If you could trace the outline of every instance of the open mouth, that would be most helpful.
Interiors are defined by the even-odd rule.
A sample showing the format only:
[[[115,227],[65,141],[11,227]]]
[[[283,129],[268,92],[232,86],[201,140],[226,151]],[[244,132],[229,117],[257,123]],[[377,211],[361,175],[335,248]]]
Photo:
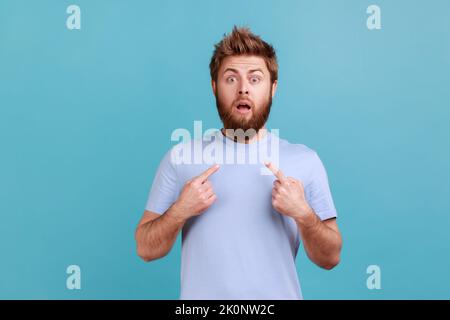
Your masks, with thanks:
[[[251,108],[252,107],[248,104],[244,103],[241,103],[236,106],[238,112],[242,114],[246,114],[246,113],[250,112]]]
[[[239,105],[236,107],[240,110],[250,110],[251,108],[250,106],[245,104],[246,105]]]

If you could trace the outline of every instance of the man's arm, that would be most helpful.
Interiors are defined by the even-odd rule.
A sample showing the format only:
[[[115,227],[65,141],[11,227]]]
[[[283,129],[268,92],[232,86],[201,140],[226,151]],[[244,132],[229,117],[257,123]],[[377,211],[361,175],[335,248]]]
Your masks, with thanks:
[[[146,210],[136,230],[135,237],[137,245],[137,255],[147,262],[163,257],[170,251],[177,237],[185,222],[185,220],[179,217],[176,213],[176,207],[173,205],[162,215]]]
[[[328,270],[334,268],[340,261],[340,253],[342,246],[342,239],[335,218],[323,221],[314,213],[312,209],[311,209],[308,214],[295,218],[304,246],[306,252],[309,258],[317,265]]]
[[[219,165],[214,165],[198,176],[186,182],[186,183],[178,198],[167,211],[160,215],[154,212],[146,211],[136,230],[135,237],[137,245],[137,254],[145,261],[151,261],[165,256],[171,249],[176,239],[178,234],[187,220],[193,216],[199,215],[212,205],[217,198],[212,188],[212,186],[208,178],[219,169]]]
[[[266,163],[266,166],[273,172],[277,179],[274,182],[274,186],[272,192],[272,205],[279,213],[293,218],[297,225],[303,241],[305,249],[309,258],[319,266],[329,270],[336,266],[340,260],[340,253],[342,245],[342,239],[335,220],[333,219],[322,221],[320,219],[306,201],[302,182],[291,177],[285,177],[283,173],[271,163]]]

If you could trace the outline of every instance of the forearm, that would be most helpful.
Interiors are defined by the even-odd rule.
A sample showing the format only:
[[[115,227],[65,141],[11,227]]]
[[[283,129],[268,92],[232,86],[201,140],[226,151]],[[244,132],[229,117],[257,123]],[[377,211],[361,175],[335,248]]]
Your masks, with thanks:
[[[166,212],[159,217],[140,226],[136,231],[137,250],[140,257],[146,261],[154,260],[165,256],[171,249],[176,240],[178,234],[182,228],[185,222],[185,220],[179,218],[174,205],[172,205]]]
[[[299,229],[306,252],[311,260],[318,265],[326,269],[331,269],[339,263],[342,240],[339,233],[326,225],[311,209],[309,213],[295,220]]]

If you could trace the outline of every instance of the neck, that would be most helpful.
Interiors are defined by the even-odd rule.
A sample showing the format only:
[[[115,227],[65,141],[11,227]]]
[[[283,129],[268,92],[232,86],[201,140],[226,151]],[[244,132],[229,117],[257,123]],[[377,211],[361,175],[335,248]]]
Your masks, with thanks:
[[[265,126],[264,126],[260,129],[259,129],[257,133],[252,136],[245,135],[243,139],[239,139],[239,137],[224,128],[221,129],[222,134],[226,137],[236,142],[244,143],[246,144],[253,143],[264,138],[267,134],[267,130]]]

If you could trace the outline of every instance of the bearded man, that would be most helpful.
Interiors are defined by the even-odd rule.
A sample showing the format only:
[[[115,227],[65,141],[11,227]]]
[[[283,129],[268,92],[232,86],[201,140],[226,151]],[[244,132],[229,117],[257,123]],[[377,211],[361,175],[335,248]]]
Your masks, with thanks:
[[[185,162],[176,164],[173,160],[174,148],[169,151],[161,161],[150,191],[143,217],[139,223],[135,234],[138,255],[145,261],[151,261],[165,256],[171,249],[180,231],[182,235],[181,284],[180,299],[249,299],[253,300],[282,299],[303,299],[295,261],[301,241],[309,258],[320,267],[328,270],[333,268],[339,263],[342,244],[342,238],[336,222],[337,215],[323,164],[315,151],[302,144],[292,144],[269,132],[266,126],[278,81],[278,64],[274,48],[248,29],[234,27],[232,32],[216,44],[210,63],[212,89],[215,96],[218,113],[224,127],[207,139],[187,143],[195,152],[194,143],[200,143],[203,149],[213,142],[227,160],[218,164]],[[277,151],[278,162],[250,162],[248,155],[259,154],[261,148]],[[272,174],[263,174],[261,169],[266,170]]]

